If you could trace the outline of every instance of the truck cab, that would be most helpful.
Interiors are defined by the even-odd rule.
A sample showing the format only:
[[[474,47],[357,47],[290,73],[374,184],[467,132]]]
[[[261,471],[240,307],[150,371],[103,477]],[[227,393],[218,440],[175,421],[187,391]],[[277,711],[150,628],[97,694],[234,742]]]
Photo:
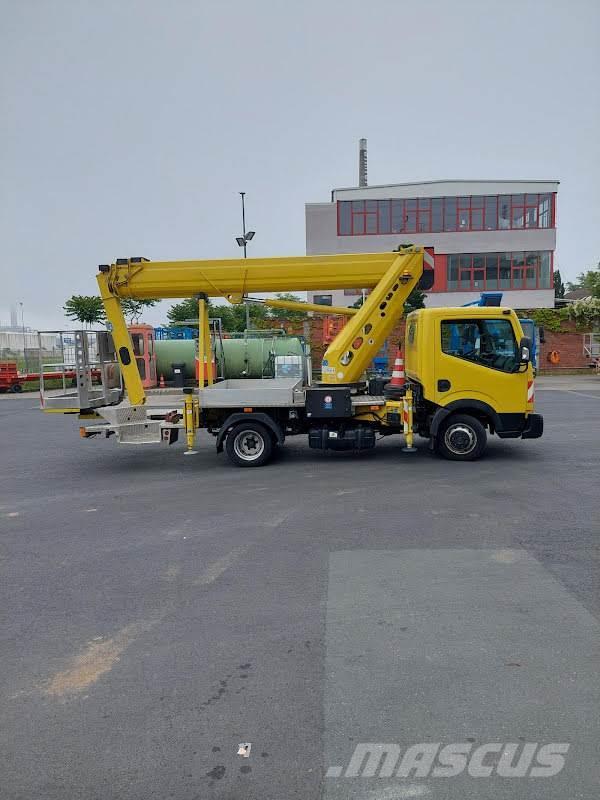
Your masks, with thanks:
[[[419,432],[431,439],[432,447],[447,457],[459,460],[470,460],[479,456],[485,447],[485,430],[504,438],[536,438],[542,434],[542,418],[534,413],[533,370],[531,359],[531,342],[524,335],[518,317],[512,309],[496,307],[464,308],[423,308],[410,314],[407,319],[405,351],[407,378],[416,385],[418,401],[415,410],[415,418]]]

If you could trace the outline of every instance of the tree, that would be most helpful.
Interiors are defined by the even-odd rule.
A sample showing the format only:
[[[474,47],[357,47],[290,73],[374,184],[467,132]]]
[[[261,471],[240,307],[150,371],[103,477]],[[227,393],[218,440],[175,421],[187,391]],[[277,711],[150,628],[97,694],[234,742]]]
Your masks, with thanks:
[[[412,291],[404,304],[403,312],[405,316],[415,310],[425,307],[425,300],[427,295],[416,286]]]
[[[210,311],[210,317],[221,318],[222,326],[223,330],[231,332],[243,332],[246,328],[246,303],[237,304],[213,306]],[[265,305],[254,303],[249,303],[249,311],[250,325],[253,329],[263,327],[267,318],[267,311]]]
[[[193,298],[188,298],[171,306],[167,312],[167,319],[171,325],[192,325],[194,320],[197,325],[198,317],[198,301]],[[209,307],[210,310],[210,302]]]
[[[577,277],[576,282],[568,282],[567,286],[570,292],[571,291],[584,288],[589,290],[592,297],[596,298],[600,298],[600,261],[594,269],[588,270],[579,274]]]
[[[122,298],[120,303],[123,313],[129,324],[140,321],[138,320],[145,308],[153,307],[157,302],[156,300],[146,299],[140,300],[128,298]]]
[[[246,327],[246,304],[236,304],[212,305],[208,300],[208,313],[210,318],[221,318],[223,331],[232,332],[243,332]],[[189,298],[171,306],[167,313],[168,322],[172,325],[180,325],[197,326],[198,314],[198,303],[196,299]],[[266,308],[261,304],[249,304],[250,325],[258,328],[266,319]]]
[[[105,322],[105,312],[102,300],[99,296],[90,296],[74,295],[66,301],[63,307],[65,314],[69,319],[90,325],[101,323]]]
[[[565,290],[565,286],[561,278],[560,271],[556,270],[554,273],[554,290],[556,298],[564,298]]]
[[[579,276],[583,286],[590,290],[591,297],[600,298],[600,261],[594,269],[588,271]]]
[[[266,313],[268,319],[281,319],[287,321],[302,321],[306,318],[307,312],[302,310],[274,308],[268,308]],[[277,300],[296,302],[302,302],[301,298],[291,293],[277,293],[276,296]]]

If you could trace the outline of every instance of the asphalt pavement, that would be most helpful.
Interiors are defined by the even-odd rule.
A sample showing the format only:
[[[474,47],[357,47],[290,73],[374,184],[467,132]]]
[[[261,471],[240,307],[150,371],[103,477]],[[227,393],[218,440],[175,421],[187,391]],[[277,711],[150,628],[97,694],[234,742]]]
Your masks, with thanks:
[[[79,439],[77,419],[38,411],[35,396],[0,397],[0,655],[0,797],[4,800],[305,800],[433,798],[590,799],[598,797],[600,610],[600,380],[588,376],[537,381],[537,410],[545,415],[546,433],[537,441],[491,439],[487,457],[472,464],[450,463],[430,456],[422,439],[418,455],[402,454],[401,443],[388,438],[364,456],[312,452],[303,440],[290,439],[276,461],[261,469],[235,469],[204,435],[197,456],[183,457],[184,446],[118,446],[114,440]],[[462,743],[566,744],[563,769],[552,777],[502,777],[490,749],[491,774],[438,777],[423,767],[406,775],[350,774],[353,754],[360,743],[387,743],[403,752],[418,744]],[[236,754],[240,741],[252,743],[248,759]]]

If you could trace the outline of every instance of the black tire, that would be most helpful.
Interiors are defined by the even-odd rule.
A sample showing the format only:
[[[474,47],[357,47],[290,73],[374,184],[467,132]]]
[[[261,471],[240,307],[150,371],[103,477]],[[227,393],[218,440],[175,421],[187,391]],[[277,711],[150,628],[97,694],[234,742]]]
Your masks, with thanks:
[[[436,448],[438,453],[446,459],[460,461],[472,461],[481,457],[485,450],[487,442],[487,434],[484,426],[477,418],[466,414],[452,414],[443,421],[438,430]]]
[[[10,392],[15,393],[19,393],[23,391],[23,388],[21,384],[16,383],[11,386]]]
[[[238,423],[227,435],[225,449],[230,460],[235,465],[241,467],[259,467],[267,463],[271,457],[273,450],[273,443],[270,431],[261,423],[250,420],[246,422]]]

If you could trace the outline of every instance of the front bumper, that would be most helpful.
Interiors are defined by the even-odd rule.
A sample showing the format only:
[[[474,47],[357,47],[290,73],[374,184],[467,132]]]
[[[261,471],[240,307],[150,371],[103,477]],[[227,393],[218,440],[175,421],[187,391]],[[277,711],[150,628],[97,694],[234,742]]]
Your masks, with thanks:
[[[495,433],[501,438],[519,438],[528,439],[541,437],[543,432],[543,417],[539,414],[531,413],[527,416],[517,413],[502,413],[497,415],[495,427]]]
[[[525,427],[522,432],[521,437],[523,439],[529,439],[540,438],[543,433],[543,415],[532,413],[527,416]]]

